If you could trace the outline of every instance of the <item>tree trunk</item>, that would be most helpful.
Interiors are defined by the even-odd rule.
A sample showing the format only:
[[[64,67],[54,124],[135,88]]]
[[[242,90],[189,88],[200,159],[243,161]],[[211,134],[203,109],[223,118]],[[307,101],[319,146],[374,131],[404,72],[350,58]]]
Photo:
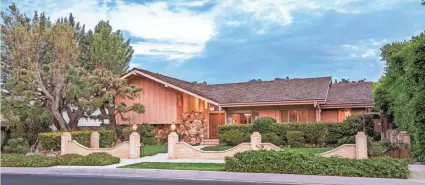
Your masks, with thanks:
[[[109,122],[111,129],[113,132],[115,140],[115,144],[120,143],[117,133],[117,127],[116,123],[115,112],[114,107],[111,107],[116,105],[106,105],[106,107],[108,111],[108,114],[107,112]]]
[[[59,130],[63,131],[67,131],[68,129],[66,122],[61,113],[57,110],[52,110],[52,114],[53,114],[55,120],[56,120],[59,127]]]

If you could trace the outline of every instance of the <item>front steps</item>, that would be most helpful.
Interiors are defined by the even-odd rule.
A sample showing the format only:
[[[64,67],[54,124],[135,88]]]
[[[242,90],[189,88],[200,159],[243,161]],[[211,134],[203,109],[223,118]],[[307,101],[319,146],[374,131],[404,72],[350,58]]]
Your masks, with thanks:
[[[214,146],[219,145],[219,140],[217,139],[203,139],[201,143],[201,145]]]

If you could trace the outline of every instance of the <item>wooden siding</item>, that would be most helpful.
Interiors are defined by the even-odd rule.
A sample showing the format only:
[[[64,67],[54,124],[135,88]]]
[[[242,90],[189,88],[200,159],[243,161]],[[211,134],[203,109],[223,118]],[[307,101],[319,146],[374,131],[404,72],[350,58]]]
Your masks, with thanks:
[[[128,121],[123,121],[119,115],[117,115],[117,124],[139,124],[143,123],[158,124],[169,124],[177,121],[178,100],[178,96],[176,96],[180,93],[173,89],[164,86],[164,85],[151,80],[144,77],[139,76],[129,80],[128,82],[136,85],[143,88],[143,93],[138,97],[132,100],[126,99],[119,97],[116,98],[116,103],[125,102],[128,106],[132,104],[132,102],[137,102],[143,104],[145,107],[145,114],[138,114],[134,112],[129,112],[123,115],[131,119]]]
[[[259,116],[262,117],[271,117],[275,119],[276,119],[277,122],[280,122],[280,117],[279,113],[280,114],[279,110],[260,110],[259,112]]]
[[[321,118],[322,120],[320,121],[329,122],[338,122],[338,110],[334,109],[329,109],[331,110],[322,110],[321,113]]]

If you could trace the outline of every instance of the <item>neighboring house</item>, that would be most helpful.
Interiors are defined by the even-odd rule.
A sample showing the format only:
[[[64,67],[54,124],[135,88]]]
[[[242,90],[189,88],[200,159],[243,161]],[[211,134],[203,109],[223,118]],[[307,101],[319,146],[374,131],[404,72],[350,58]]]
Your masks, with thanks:
[[[374,104],[372,96],[372,82],[332,84],[331,77],[305,78],[256,82],[250,82],[206,85],[192,83],[141,69],[133,69],[121,77],[131,83],[143,88],[143,94],[132,100],[116,97],[116,103],[137,101],[145,105],[145,114],[130,112],[125,115],[130,117],[130,121],[122,121],[118,115],[117,120],[119,124],[136,124],[147,123],[155,125],[165,125],[173,123],[182,123],[182,113],[195,111],[204,113],[207,120],[208,130],[207,138],[214,139],[218,138],[218,125],[229,124],[250,124],[254,118],[269,116],[274,118],[279,122],[316,122],[320,121],[331,122],[340,122],[350,115],[370,111]]]

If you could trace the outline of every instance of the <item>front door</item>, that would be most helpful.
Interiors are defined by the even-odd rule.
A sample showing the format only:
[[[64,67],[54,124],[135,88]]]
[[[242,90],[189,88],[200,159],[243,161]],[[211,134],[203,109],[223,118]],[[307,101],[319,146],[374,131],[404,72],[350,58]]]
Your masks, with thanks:
[[[209,139],[218,139],[218,126],[220,125],[224,125],[225,123],[225,118],[224,113],[210,113],[209,118]]]

